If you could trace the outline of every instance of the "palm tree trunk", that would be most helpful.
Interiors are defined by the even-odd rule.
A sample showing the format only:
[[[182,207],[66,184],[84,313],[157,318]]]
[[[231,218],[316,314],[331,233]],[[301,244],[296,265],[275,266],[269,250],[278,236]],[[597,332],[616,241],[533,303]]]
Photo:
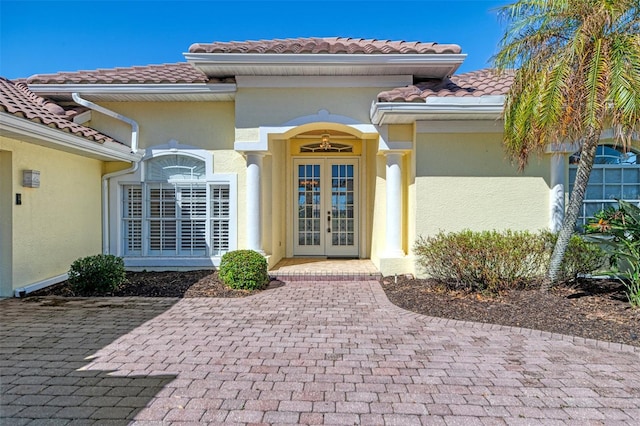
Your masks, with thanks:
[[[574,232],[577,219],[581,210],[589,178],[593,165],[600,136],[600,131],[592,128],[585,141],[582,148],[574,185],[572,190],[562,226],[558,234],[558,238],[551,256],[546,276],[541,289],[546,292],[558,281],[560,270],[564,256],[570,240]]]

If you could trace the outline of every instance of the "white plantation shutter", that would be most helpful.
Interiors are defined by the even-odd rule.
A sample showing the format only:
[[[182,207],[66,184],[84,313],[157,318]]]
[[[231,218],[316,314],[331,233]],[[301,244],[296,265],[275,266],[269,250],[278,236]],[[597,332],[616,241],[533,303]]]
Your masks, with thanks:
[[[206,254],[206,234],[207,202],[206,185],[198,184],[199,185],[192,184],[187,186],[180,186],[177,190],[179,195],[178,200],[178,204],[180,212],[179,217],[180,232],[179,237],[179,250],[181,255],[202,255]]]
[[[146,221],[148,230],[147,234],[149,253],[159,255],[175,254],[176,242],[176,204],[175,189],[171,186],[164,184],[154,184],[152,185],[147,185],[147,214]]]
[[[218,256],[228,252],[230,247],[230,188],[228,184],[217,184],[211,186],[211,206],[210,210],[211,220],[210,228],[211,238],[211,254]]]
[[[142,252],[142,223],[143,213],[142,190],[141,185],[126,185],[123,189],[123,238],[125,255],[140,255]]]

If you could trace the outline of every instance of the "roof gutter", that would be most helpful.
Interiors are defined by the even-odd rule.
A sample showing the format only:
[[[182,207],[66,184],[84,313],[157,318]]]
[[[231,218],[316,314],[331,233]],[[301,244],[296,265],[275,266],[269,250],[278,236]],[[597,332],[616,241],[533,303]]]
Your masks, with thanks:
[[[179,83],[169,84],[165,83],[161,84],[150,83],[138,84],[115,84],[111,83],[81,84],[70,84],[37,83],[33,84],[29,84],[29,89],[41,96],[53,96],[72,93],[82,93],[86,95],[100,95],[104,94],[113,95],[123,94],[128,95],[206,95],[231,94],[235,93],[237,88],[235,83]]]
[[[471,116],[488,119],[500,117],[504,106],[504,96],[500,95],[462,98],[448,97],[429,97],[423,102],[418,103],[410,102],[373,102],[370,111],[371,123],[377,125],[402,122],[411,122],[419,120],[439,119],[443,116],[454,116],[466,117]]]
[[[141,158],[139,155],[133,162],[132,166],[126,169],[111,173],[106,174],[102,176],[102,234],[103,248],[102,250],[104,254],[109,254],[110,241],[109,218],[109,179],[118,176],[135,172],[138,169]],[[132,153],[137,154],[138,150],[139,124],[132,119],[82,98],[77,92],[73,92],[72,97],[75,102],[81,105],[111,117],[130,125],[132,129],[131,140],[131,149]]]

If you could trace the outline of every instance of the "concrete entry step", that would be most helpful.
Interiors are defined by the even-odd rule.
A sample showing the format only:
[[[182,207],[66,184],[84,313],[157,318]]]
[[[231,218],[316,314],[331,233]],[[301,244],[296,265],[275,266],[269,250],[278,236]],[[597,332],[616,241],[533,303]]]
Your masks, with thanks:
[[[381,274],[369,259],[339,259],[317,258],[284,258],[269,271],[269,275],[278,279],[293,281],[325,281],[330,280],[334,281],[379,279]]]

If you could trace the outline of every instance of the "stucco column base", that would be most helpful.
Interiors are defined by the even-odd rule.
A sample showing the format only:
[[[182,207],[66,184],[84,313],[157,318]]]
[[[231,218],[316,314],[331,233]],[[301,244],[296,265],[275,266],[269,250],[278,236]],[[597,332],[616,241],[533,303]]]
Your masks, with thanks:
[[[404,250],[400,249],[392,249],[384,252],[382,256],[385,258],[400,258],[405,256],[405,254]]]
[[[376,265],[383,276],[391,276],[397,274],[414,274],[414,256],[408,256],[404,255],[389,257],[385,256],[378,259],[380,264]]]

